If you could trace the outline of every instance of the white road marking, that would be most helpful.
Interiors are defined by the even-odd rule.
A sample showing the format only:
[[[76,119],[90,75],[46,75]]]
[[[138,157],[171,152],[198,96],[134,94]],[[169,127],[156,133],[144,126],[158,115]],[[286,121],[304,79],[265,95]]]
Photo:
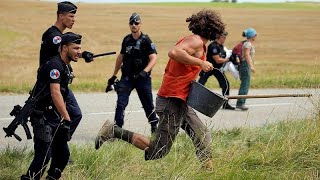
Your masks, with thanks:
[[[13,120],[13,116],[12,118],[0,118],[0,120]]]
[[[273,106],[282,106],[291,105],[295,103],[273,103],[271,104],[258,104],[246,105],[249,107],[256,107]],[[82,115],[104,115],[113,114],[116,112],[112,111],[108,111],[104,112],[97,112],[85,113]],[[141,110],[135,110],[133,111],[125,111],[126,114],[131,113],[142,113],[145,111]],[[0,118],[0,121],[5,120],[13,120],[13,117],[9,118],[10,117],[6,117],[4,118]]]
[[[115,114],[115,112],[113,111],[111,112],[99,112],[87,113],[84,115],[104,115],[111,114]],[[125,113],[140,113],[145,111],[142,110],[138,110],[134,111],[125,111]]]

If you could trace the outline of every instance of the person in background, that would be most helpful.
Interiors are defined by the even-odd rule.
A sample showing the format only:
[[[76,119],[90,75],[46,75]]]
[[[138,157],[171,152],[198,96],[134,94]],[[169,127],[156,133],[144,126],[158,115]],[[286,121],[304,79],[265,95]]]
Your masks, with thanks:
[[[222,34],[218,34],[216,39],[208,46],[207,57],[207,61],[213,64],[214,68],[212,71],[207,72],[201,71],[200,73],[200,77],[198,81],[200,84],[205,85],[209,77],[213,75],[218,80],[219,84],[219,85],[222,89],[222,94],[223,96],[227,95],[228,96],[230,92],[230,87],[229,82],[223,71],[221,69],[224,64],[225,63],[229,61],[226,56],[226,52],[224,49],[224,45],[226,38],[228,34],[227,32],[223,32]],[[230,105],[227,100],[227,102],[222,106],[223,109],[234,110],[236,109]]]
[[[116,84],[116,91],[118,96],[116,109],[115,116],[115,122],[119,128],[124,125],[124,113],[126,108],[128,104],[130,95],[133,89],[136,89],[139,98],[145,112],[145,114],[151,127],[151,131],[153,134],[156,130],[158,122],[158,118],[155,111],[153,101],[151,72],[156,63],[157,56],[157,52],[154,44],[148,35],[141,32],[142,23],[140,15],[137,13],[132,13],[129,19],[128,23],[131,33],[125,36],[122,42],[121,51],[116,60],[113,76],[108,80],[108,84],[106,90],[107,93],[110,89],[109,86],[114,85],[117,78],[116,76],[121,69],[121,75],[120,81]]]
[[[254,61],[253,60],[255,52],[254,43],[256,39],[257,35],[257,34],[256,30],[252,28],[248,28],[243,32],[242,36],[247,38],[247,40],[243,43],[242,48],[242,56],[240,64],[240,68],[239,70],[241,83],[238,95],[247,95],[249,90],[251,78],[251,73],[255,73]],[[246,103],[246,99],[238,99],[236,106],[236,108],[243,110],[248,110],[248,107],[244,104]]]

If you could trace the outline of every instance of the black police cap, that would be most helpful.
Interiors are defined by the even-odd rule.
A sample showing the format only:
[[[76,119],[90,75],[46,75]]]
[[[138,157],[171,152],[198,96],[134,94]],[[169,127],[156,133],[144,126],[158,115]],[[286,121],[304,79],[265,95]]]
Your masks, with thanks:
[[[129,23],[133,22],[134,23],[135,22],[139,22],[140,24],[141,19],[140,15],[138,13],[134,12],[130,17],[129,19]]]
[[[63,45],[69,43],[81,44],[81,40],[82,36],[78,34],[76,34],[72,32],[68,32],[64,34],[61,37],[62,41],[61,39],[61,44]]]
[[[58,5],[58,13],[67,12],[75,14],[77,10],[77,6],[76,6],[72,3],[68,1],[62,1],[64,2],[60,2],[56,5]]]

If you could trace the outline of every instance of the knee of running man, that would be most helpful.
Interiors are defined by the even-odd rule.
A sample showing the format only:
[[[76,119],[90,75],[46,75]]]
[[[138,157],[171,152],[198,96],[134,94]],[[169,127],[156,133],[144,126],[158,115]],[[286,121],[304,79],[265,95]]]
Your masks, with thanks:
[[[159,150],[151,152],[148,148],[145,152],[145,159],[146,161],[151,160],[155,160],[160,159],[164,157],[169,153],[171,148],[169,148],[169,149],[164,147]]]

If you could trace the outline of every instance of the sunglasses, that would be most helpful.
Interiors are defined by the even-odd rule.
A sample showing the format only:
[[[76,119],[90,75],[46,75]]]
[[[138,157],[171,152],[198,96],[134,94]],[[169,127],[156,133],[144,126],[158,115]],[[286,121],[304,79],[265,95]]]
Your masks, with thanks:
[[[135,25],[139,25],[141,23],[137,22],[131,22],[128,24],[133,25],[134,24]]]

